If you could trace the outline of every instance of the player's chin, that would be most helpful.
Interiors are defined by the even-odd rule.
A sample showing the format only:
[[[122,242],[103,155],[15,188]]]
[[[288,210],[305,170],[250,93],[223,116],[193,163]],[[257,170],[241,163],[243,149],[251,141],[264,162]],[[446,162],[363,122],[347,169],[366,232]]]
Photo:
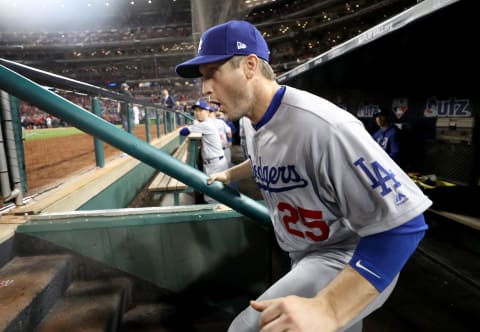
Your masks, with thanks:
[[[228,110],[224,107],[225,106],[220,104],[219,107],[219,111],[221,111],[224,115],[226,118],[228,114]]]
[[[231,118],[231,114],[229,113],[227,112],[229,111],[222,111],[224,116],[225,120],[232,121]]]

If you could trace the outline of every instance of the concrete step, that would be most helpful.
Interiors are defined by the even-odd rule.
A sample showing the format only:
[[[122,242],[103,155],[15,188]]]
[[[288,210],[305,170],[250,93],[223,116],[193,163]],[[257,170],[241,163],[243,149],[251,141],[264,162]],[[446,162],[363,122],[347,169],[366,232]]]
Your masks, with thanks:
[[[18,332],[33,331],[41,320],[67,288],[70,282],[70,256],[66,255],[49,255],[41,256],[15,257],[0,269],[0,331],[11,332]]]
[[[194,320],[193,327],[195,332],[222,332],[227,331],[230,324],[234,320],[234,315],[221,311],[211,313],[198,318]]]
[[[213,311],[205,311],[205,308],[197,307],[191,304],[183,305],[178,305],[171,303],[153,303],[151,304],[140,304],[135,306],[125,313],[121,324],[120,332],[135,332],[139,331],[146,332],[225,332],[234,316],[219,310]]]
[[[131,281],[126,278],[115,278],[111,279],[90,281],[76,281],[72,283],[65,293],[64,297],[58,301],[42,322],[36,332],[61,332],[65,331],[72,332],[94,331],[103,332],[113,332],[118,330],[123,314],[131,300]]]
[[[178,308],[174,304],[166,303],[153,303],[151,304],[140,304],[135,306],[124,314],[121,327],[119,331],[124,332],[131,332],[140,331],[145,332],[162,331],[166,332],[183,331],[187,332],[191,331],[185,327],[186,324],[185,319],[189,313],[180,314]]]
[[[84,275],[88,280],[75,280],[75,255],[58,255],[18,256],[7,263],[0,269],[0,331],[15,332],[79,332],[90,331],[109,332],[152,331],[173,332],[215,332],[225,331],[233,317],[222,309],[208,305],[198,297],[176,297],[145,284],[129,276],[116,276],[107,271],[104,275]],[[145,291],[152,295],[146,297]]]

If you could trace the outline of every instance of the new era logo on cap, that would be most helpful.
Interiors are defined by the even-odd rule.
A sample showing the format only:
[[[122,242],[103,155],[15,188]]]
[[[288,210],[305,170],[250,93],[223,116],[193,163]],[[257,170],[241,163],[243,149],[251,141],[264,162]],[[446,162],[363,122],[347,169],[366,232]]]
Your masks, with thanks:
[[[238,50],[242,49],[246,49],[247,47],[247,45],[239,41],[237,41],[237,48]]]
[[[191,78],[200,77],[199,65],[225,60],[237,55],[245,55],[254,54],[268,62],[269,60],[269,51],[266,41],[256,27],[247,21],[238,21],[234,20],[213,27],[207,30],[202,36],[199,45],[197,56],[180,64],[176,68],[177,75],[187,78]]]

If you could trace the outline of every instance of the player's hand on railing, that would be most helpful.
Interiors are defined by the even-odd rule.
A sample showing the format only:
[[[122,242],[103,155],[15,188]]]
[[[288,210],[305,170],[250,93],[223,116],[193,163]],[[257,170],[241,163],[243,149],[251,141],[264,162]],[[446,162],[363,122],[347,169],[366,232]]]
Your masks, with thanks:
[[[207,180],[207,184],[211,184],[215,181],[218,181],[223,183],[228,184],[231,182],[231,179],[228,172],[226,171],[223,172],[215,173],[209,176],[211,177]]]

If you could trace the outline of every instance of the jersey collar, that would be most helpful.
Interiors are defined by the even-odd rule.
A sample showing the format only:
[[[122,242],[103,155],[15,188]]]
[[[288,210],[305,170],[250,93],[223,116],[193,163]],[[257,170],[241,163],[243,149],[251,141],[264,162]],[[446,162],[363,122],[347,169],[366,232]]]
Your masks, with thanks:
[[[258,123],[252,126],[257,130],[259,129],[270,120],[276,112],[280,104],[285,92],[286,88],[286,86],[281,86],[276,92],[270,104],[265,113]]]

